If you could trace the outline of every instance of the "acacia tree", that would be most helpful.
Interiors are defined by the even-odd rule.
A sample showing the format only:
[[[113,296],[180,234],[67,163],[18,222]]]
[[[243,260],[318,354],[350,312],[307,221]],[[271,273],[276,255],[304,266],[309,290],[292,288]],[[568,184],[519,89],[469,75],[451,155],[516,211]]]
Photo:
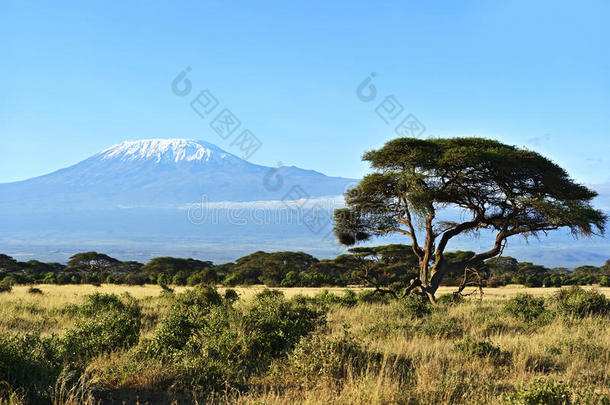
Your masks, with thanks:
[[[362,159],[369,162],[374,172],[365,176],[360,183],[345,193],[346,208],[335,210],[335,232],[341,244],[352,245],[371,237],[396,233],[408,236],[414,253],[419,260],[419,276],[411,280],[404,293],[418,292],[427,296],[431,302],[435,302],[434,296],[447,270],[444,252],[450,240],[458,235],[487,229],[495,234],[495,240],[489,250],[469,256],[461,264],[466,268],[501,254],[509,237],[516,235],[528,237],[565,227],[569,228],[574,236],[603,235],[607,217],[600,211],[593,208],[591,202],[597,193],[573,181],[562,168],[535,152],[521,149],[492,140],[477,138],[427,139],[399,138],[389,142],[380,149],[365,153]],[[449,208],[457,208],[465,219],[457,222],[437,219],[437,212]]]
[[[67,269],[72,270],[96,272],[104,271],[121,263],[120,261],[105,254],[92,251],[90,252],[78,253],[70,257],[70,258],[67,264]]]
[[[373,247],[356,247],[348,249],[349,253],[338,256],[334,261],[343,267],[351,269],[349,276],[352,281],[359,282],[366,286],[375,288],[374,293],[387,294],[397,298],[396,292],[391,288],[384,288],[412,276],[417,265],[417,259],[414,255],[411,246],[399,244],[392,244]]]

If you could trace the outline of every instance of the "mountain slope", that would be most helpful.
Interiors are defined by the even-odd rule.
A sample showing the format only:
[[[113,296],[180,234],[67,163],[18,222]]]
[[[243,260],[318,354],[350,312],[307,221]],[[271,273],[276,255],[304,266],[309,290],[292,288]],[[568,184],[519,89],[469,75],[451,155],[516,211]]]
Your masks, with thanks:
[[[293,186],[299,186],[308,196],[315,197],[341,195],[354,180],[327,176],[315,171],[291,167],[273,168],[250,163],[207,142],[182,139],[151,139],[123,142],[113,146],[75,165],[43,176],[14,183],[0,184],[0,207],[7,209],[13,208],[28,209],[54,209],[134,207],[174,207],[201,201],[203,197],[210,201],[265,201],[282,199]]]

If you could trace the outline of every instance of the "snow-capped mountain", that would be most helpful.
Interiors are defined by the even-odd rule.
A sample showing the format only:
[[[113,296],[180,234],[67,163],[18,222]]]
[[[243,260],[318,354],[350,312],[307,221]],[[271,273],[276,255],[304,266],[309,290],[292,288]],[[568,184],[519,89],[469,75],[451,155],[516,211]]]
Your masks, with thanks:
[[[150,140],[127,141],[114,145],[104,150],[98,154],[104,160],[139,161],[153,160],[157,163],[166,162],[185,162],[197,161],[214,162],[239,161],[240,159],[223,151],[215,145],[202,141],[197,141],[186,139],[148,139]]]
[[[15,183],[0,184],[0,207],[7,209],[15,208],[26,209],[82,209],[128,207],[176,207],[200,201],[204,198],[208,201],[231,201],[235,202],[280,200],[294,187],[299,187],[307,197],[339,196],[355,180],[326,176],[316,171],[290,167],[273,168],[250,163],[208,142],[183,139],[147,139],[116,144],[73,166],[39,177]]]
[[[64,261],[77,251],[98,250],[120,259],[145,261],[156,256],[192,257],[219,262],[231,260],[258,250],[302,250],[320,257],[333,257],[340,253],[332,235],[332,209],[342,205],[341,194],[357,180],[326,176],[316,171],[290,167],[274,168],[253,164],[210,143],[183,139],[151,139],[123,142],[112,146],[75,165],[47,175],[15,183],[0,184],[0,251],[23,260],[34,259]],[[529,245],[517,239],[510,242],[504,254],[546,265],[576,266],[583,264],[602,264],[608,257],[610,238],[573,241],[567,232],[555,232],[551,237]],[[454,241],[449,250],[488,250],[491,239],[483,234],[480,239],[465,238]],[[315,206],[322,208],[322,217],[315,223],[305,222],[305,216]],[[606,194],[598,200],[599,207],[607,209],[609,187],[593,187]],[[408,239],[398,237],[377,241],[381,243],[408,243]],[[303,208],[296,216],[294,207]]]

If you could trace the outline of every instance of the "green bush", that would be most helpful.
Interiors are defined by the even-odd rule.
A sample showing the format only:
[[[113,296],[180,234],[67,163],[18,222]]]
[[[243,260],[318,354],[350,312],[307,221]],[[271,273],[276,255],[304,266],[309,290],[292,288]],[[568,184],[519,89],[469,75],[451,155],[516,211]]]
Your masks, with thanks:
[[[421,333],[429,337],[446,339],[455,338],[461,338],[464,333],[464,329],[462,325],[462,319],[454,317],[444,318],[443,313],[435,314],[433,316],[427,317],[418,328]]]
[[[352,290],[350,289],[346,289],[342,298],[342,304],[349,307],[353,306],[357,304],[357,297],[356,293]]]
[[[610,312],[610,301],[602,294],[596,291],[586,290],[576,286],[560,290],[555,294],[554,299],[556,305],[560,313],[568,316],[572,316],[582,318],[589,315],[608,315]]]
[[[431,306],[427,298],[423,296],[419,295],[408,295],[398,301],[398,310],[401,315],[404,314],[414,318],[422,318],[432,312]]]
[[[342,297],[328,291],[325,289],[315,295],[314,298],[317,303],[321,305],[325,305],[327,306],[341,304],[343,303]]]
[[[436,300],[437,303],[443,305],[456,305],[464,302],[465,298],[460,294],[441,294]]]
[[[571,398],[571,394],[567,386],[561,382],[543,378],[538,378],[528,385],[519,388],[513,393],[506,398],[506,403],[514,405],[569,405],[572,403]]]
[[[504,308],[508,313],[521,320],[527,322],[531,322],[540,318],[544,315],[548,313],[548,311],[545,306],[545,301],[543,297],[538,298],[526,293],[521,293],[515,297],[511,298],[505,303]]]
[[[10,278],[8,276],[0,281],[0,293],[7,292],[11,292],[13,284]]]
[[[58,361],[56,339],[42,339],[36,335],[27,335],[20,337],[3,334],[0,337],[0,380],[9,385],[9,391],[23,390],[30,403],[44,398],[48,399],[50,394],[49,390],[54,384],[62,369],[62,364]]]
[[[135,300],[128,295],[127,294],[123,296],[124,300],[115,294],[104,294],[96,292],[87,296],[85,303],[84,303],[76,308],[78,313],[87,316],[91,316],[108,311],[125,311],[129,309],[133,309],[133,306],[136,305]]]
[[[175,384],[188,388],[224,389],[228,386],[240,387],[245,385],[248,376],[265,372],[272,360],[291,350],[300,339],[323,323],[323,313],[297,302],[285,300],[281,292],[266,290],[258,294],[246,306],[232,307],[232,294],[225,300],[211,287],[198,287],[177,296],[168,317],[161,322],[150,341],[144,342],[141,354],[164,359],[179,377]]]
[[[230,274],[224,279],[223,284],[227,286],[233,287],[244,283],[244,278],[242,274],[240,273],[234,273]]]
[[[40,289],[35,287],[29,287],[27,291],[30,294],[38,295],[42,295],[43,293],[44,292]]]
[[[383,294],[370,290],[365,290],[358,293],[356,297],[358,303],[379,303],[388,304],[391,300],[391,296],[387,294]]]
[[[308,382],[317,383],[320,377],[330,377],[336,380],[344,380],[350,373],[357,376],[367,372],[379,372],[384,362],[384,354],[377,352],[367,351],[355,340],[347,334],[341,337],[330,337],[317,334],[302,338],[280,368],[272,370],[272,374],[286,373]],[[385,363],[389,365],[394,378],[405,381],[413,370],[411,361],[401,356],[387,355]]]
[[[178,307],[187,308],[193,306],[200,308],[209,308],[223,304],[223,298],[214,287],[207,285],[199,285],[194,288],[188,290],[176,296],[176,304]]]
[[[233,289],[226,289],[224,295],[224,300],[226,304],[231,305],[235,302],[239,300],[239,296],[237,292]]]
[[[246,309],[241,325],[245,333],[249,334],[250,352],[258,353],[260,357],[275,357],[296,344],[300,338],[312,331],[323,323],[322,313],[304,306],[295,305],[283,298],[283,294],[276,291],[265,290],[257,295]]]
[[[161,322],[154,334],[152,339],[147,343],[146,350],[148,353],[164,358],[173,356],[177,352],[183,349],[193,334],[202,329],[205,325],[206,318],[214,307],[223,305],[225,302],[216,289],[210,286],[203,285],[199,285],[193,288],[175,296],[173,304],[167,318]],[[232,304],[234,298],[230,292],[228,296]]]
[[[458,351],[480,358],[490,358],[495,364],[507,364],[510,359],[510,353],[502,351],[500,348],[485,340],[478,340],[468,337],[462,341],[454,343],[454,348]]]
[[[133,298],[127,296],[122,300],[114,294],[101,294],[97,293],[89,296],[87,302],[76,309],[80,317],[73,328],[69,329],[61,340],[62,356],[66,359],[72,361],[84,360],[102,353],[108,353],[120,348],[130,347],[137,343],[139,337],[141,325],[141,311],[139,306]]]

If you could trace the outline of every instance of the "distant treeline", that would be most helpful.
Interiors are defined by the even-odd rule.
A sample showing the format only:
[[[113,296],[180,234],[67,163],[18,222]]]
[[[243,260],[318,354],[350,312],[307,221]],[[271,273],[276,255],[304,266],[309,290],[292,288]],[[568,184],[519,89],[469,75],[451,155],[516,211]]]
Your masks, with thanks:
[[[333,259],[319,259],[302,252],[277,252],[269,253],[258,251],[229,263],[216,265],[209,261],[168,257],[155,258],[144,264],[132,261],[123,262],[102,253],[90,252],[74,254],[66,265],[58,263],[46,263],[35,260],[20,262],[7,255],[0,254],[0,289],[6,289],[15,284],[98,284],[102,283],[140,285],[146,284],[175,285],[220,284],[229,286],[263,284],[270,287],[311,287],[361,285],[392,287],[403,286],[418,274],[417,259],[409,245],[394,244],[375,247],[355,248]],[[511,257],[497,257],[478,264],[476,270],[484,285],[494,287],[509,284],[523,284],[529,287],[543,287],[598,284],[602,286],[610,286],[610,259],[602,267],[582,266],[572,270],[565,268],[548,268],[528,262],[520,262]],[[468,251],[459,251],[444,254],[449,270],[444,285],[459,285],[463,278],[465,270],[461,264],[475,253]]]

